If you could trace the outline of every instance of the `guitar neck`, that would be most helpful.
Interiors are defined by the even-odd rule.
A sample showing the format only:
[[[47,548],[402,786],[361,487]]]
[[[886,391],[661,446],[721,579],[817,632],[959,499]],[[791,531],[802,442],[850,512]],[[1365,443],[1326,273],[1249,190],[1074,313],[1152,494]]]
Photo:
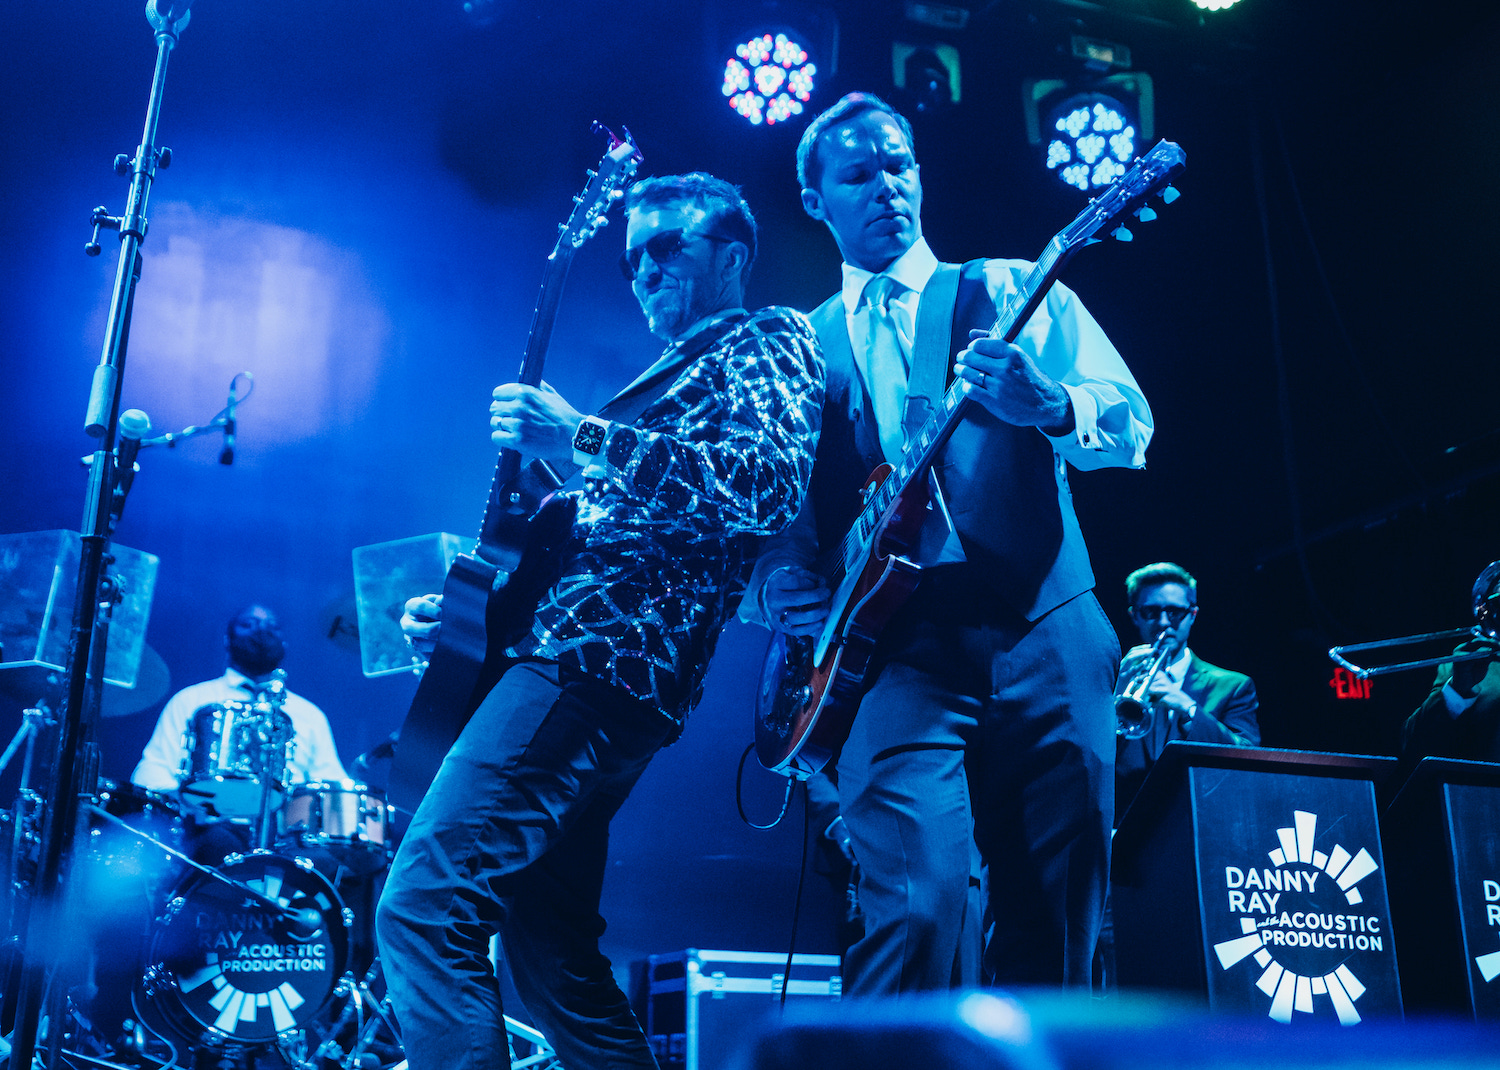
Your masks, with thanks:
[[[560,242],[548,259],[523,358],[515,381],[526,386],[537,387],[543,381],[545,358],[560,305],[565,282],[575,251],[572,246]],[[498,566],[509,560],[502,533],[510,518],[509,504],[506,500],[506,489],[519,476],[524,456],[517,450],[501,449],[487,499],[475,552],[478,557]]]

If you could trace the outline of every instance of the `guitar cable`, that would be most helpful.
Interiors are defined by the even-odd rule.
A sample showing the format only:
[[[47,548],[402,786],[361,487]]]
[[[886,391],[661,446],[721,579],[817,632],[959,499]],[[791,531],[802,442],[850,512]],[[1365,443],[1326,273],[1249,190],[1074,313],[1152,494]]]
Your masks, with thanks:
[[[787,777],[787,787],[780,811],[769,824],[758,824],[751,820],[744,807],[743,787],[746,763],[754,747],[753,742],[746,747],[739,760],[735,784],[735,801],[740,818],[750,828],[763,831],[772,829],[778,826],[787,812],[795,785],[797,781],[795,777]]]
[[[807,876],[811,821],[811,810],[805,789],[803,795],[803,826],[801,842],[801,855],[792,913],[791,926],[778,1003],[779,1009],[784,1010],[791,983],[803,896]],[[754,747],[753,741],[742,753],[737,770],[735,795],[737,808],[742,821],[751,828],[764,831],[777,827],[785,816],[798,780],[794,777],[787,777],[787,787],[779,813],[770,823],[762,825],[752,821],[744,809],[743,791],[744,773],[747,760]]]

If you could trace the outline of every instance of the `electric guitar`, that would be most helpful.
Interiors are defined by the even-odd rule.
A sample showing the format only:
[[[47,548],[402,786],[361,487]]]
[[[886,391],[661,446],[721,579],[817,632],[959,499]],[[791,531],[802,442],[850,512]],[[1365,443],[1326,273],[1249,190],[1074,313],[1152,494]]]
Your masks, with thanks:
[[[440,634],[401,730],[388,785],[388,797],[395,807],[414,813],[453,742],[505,666],[499,653],[529,627],[536,602],[556,578],[556,558],[572,527],[572,499],[553,495],[563,480],[542,461],[523,466],[520,452],[503,448],[498,458],[475,550],[455,558],[444,581]],[[544,359],[574,253],[608,221],[607,214],[643,159],[627,132],[623,141],[597,122],[592,129],[608,136],[609,148],[574,204],[549,256],[517,382],[534,387],[542,383]]]
[[[847,738],[863,690],[866,670],[881,630],[916,587],[922,569],[903,555],[916,541],[928,510],[928,470],[971,404],[959,380],[952,383],[927,421],[911,436],[899,465],[882,464],[871,473],[863,487],[864,507],[833,555],[829,583],[832,594],[828,621],[817,638],[774,631],[761,676],[754,721],[756,756],[766,769],[804,780],[832,760]],[[1178,194],[1169,184],[1185,166],[1185,154],[1177,145],[1162,140],[1052,240],[988,333],[1012,343],[1074,253],[1109,231],[1120,240],[1131,240],[1121,221],[1128,214],[1145,223],[1156,216],[1146,202],[1154,193],[1170,204]]]

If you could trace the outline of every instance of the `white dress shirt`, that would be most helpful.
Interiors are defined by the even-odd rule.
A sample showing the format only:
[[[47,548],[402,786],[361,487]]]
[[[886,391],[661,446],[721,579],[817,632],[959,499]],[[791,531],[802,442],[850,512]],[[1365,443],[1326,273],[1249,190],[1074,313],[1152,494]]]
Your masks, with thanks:
[[[177,792],[185,756],[185,733],[192,715],[204,705],[252,702],[259,691],[258,685],[232,667],[222,677],[188,686],[172,696],[164,706],[151,737],[130,781],[151,791]],[[287,689],[283,708],[292,722],[294,734],[287,774],[288,783],[350,779],[339,760],[327,716],[318,706]]]
[[[1111,467],[1141,468],[1154,427],[1148,404],[1120,354],[1071,290],[1056,282],[1016,338],[1016,344],[1069,394],[1076,424],[1069,433],[1048,437],[1060,457],[1082,471]],[[940,264],[923,237],[884,271],[906,288],[890,302],[903,340],[910,347],[922,292]],[[844,262],[842,294],[856,365],[864,378],[865,319],[860,300],[873,273]],[[998,310],[1003,310],[1035,266],[1029,261],[993,258],[985,263],[986,287]]]

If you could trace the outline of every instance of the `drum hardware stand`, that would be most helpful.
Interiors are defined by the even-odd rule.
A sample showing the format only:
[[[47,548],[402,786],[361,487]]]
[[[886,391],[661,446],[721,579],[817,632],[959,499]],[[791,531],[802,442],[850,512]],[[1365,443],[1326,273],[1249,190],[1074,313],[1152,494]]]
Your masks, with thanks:
[[[331,1028],[327,1038],[318,1047],[311,1058],[301,1064],[302,1070],[311,1070],[319,1059],[334,1063],[346,1070],[356,1070],[360,1065],[360,1057],[373,1043],[379,1029],[383,1026],[399,1047],[399,1036],[389,1012],[388,1004],[374,995],[371,986],[380,973],[378,957],[370,966],[361,980],[355,983],[352,974],[346,976],[341,994],[349,996],[342,1012]],[[346,1051],[338,1040],[339,1034],[352,1023],[356,1023],[355,1039]],[[364,1015],[367,1007],[369,1012],[368,1018]]]
[[[101,359],[94,375],[85,424],[86,433],[100,441],[91,458],[74,607],[70,633],[66,692],[57,735],[51,802],[45,808],[35,892],[22,959],[9,1066],[32,1070],[49,974],[58,966],[49,944],[59,927],[63,876],[67,872],[70,850],[79,840],[79,798],[97,794],[97,743],[92,739],[102,687],[102,678],[91,689],[88,678],[108,545],[134,470],[134,454],[140,442],[126,437],[118,443],[121,387],[134,294],[142,266],[139,249],[147,231],[146,205],[157,167],[168,164],[171,153],[154,145],[169,55],[189,20],[191,0],[147,0],[146,13],[158,47],[142,139],[134,158],[117,157],[116,172],[131,178],[126,210],[121,217],[93,214],[94,234],[85,251],[97,254],[99,230],[106,228],[119,232],[120,253]],[[48,1040],[48,1067],[56,1067],[60,1020],[54,1012]],[[61,1009],[60,985],[54,985],[53,1008]]]
[[[16,804],[12,816],[13,823],[7,885],[5,892],[6,942],[21,941],[29,912],[22,907],[22,889],[34,888],[35,872],[32,866],[23,875],[23,864],[34,863],[41,834],[42,797],[31,785],[36,741],[43,730],[55,727],[57,722],[45,700],[39,700],[35,706],[24,710],[22,723],[0,760],[0,771],[5,770],[21,746],[25,746]]]
[[[542,1034],[533,1028],[506,1015],[504,1021],[510,1053],[512,1070],[560,1070],[560,1063],[555,1052]],[[533,1054],[522,1058],[516,1058],[515,1045],[517,1039],[533,1047]]]
[[[24,712],[23,725],[0,760],[0,771],[9,763],[23,738],[26,746],[13,841],[12,874],[30,862],[26,881],[11,882],[8,921],[20,947],[21,985],[17,998],[16,1027],[22,1026],[28,973],[35,955],[32,937],[45,930],[50,940],[39,970],[43,975],[37,1001],[39,1020],[48,1021],[46,1066],[57,1066],[65,1043],[84,1020],[71,1006],[69,976],[83,971],[83,950],[70,941],[55,939],[56,930],[42,928],[37,919],[71,917],[69,863],[88,835],[87,817],[73,797],[72,830],[67,832],[56,815],[62,800],[55,797],[50,805],[43,792],[30,788],[34,764],[34,743],[42,729],[58,727],[60,720],[49,716],[46,700],[39,700],[36,706]],[[97,799],[99,754],[90,734],[102,698],[109,630],[115,608],[123,598],[126,579],[112,570],[115,560],[106,547],[103,554],[82,693],[82,711],[92,711],[81,736],[75,782],[89,789],[84,797]],[[52,897],[41,901],[49,830],[65,841]],[[111,511],[112,522],[123,507],[124,493],[117,488]],[[54,793],[63,782],[58,772],[50,786]],[[29,884],[31,895],[25,898],[19,893]]]
[[[265,709],[262,715],[269,738],[264,741],[260,772],[262,781],[259,809],[256,821],[256,846],[269,851],[274,845],[275,836],[274,819],[271,809],[272,783],[281,783],[286,776],[288,737],[282,738],[278,730],[286,697],[286,672],[278,667],[265,686],[265,701],[256,703],[257,713],[264,704]],[[273,761],[273,756],[279,753],[282,759],[278,764]]]

